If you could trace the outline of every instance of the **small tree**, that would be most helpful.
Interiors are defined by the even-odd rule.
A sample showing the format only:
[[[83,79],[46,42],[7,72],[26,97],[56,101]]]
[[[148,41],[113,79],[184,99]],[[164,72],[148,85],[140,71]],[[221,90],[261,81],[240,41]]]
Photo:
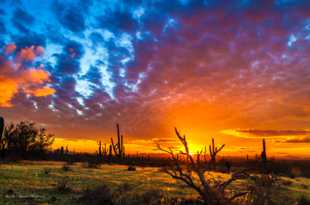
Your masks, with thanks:
[[[35,139],[35,141],[31,148],[32,150],[30,151],[33,151],[41,153],[45,153],[48,149],[53,143],[55,139],[54,136],[54,135],[46,133],[46,129],[44,128],[39,129],[39,130]]]
[[[54,141],[54,137],[52,134],[48,134],[44,128],[38,129],[35,125],[35,123],[29,122],[20,122],[15,125],[11,124],[5,127],[4,136],[6,140],[6,144],[7,150],[10,154],[19,155],[24,157],[30,154],[39,153],[41,154],[46,152],[51,145]]]
[[[245,191],[243,192],[234,193],[227,191],[227,187],[233,182],[237,180],[246,178],[250,175],[243,171],[232,174],[230,178],[225,181],[221,181],[210,175],[206,175],[206,171],[208,170],[207,161],[202,159],[204,159],[207,157],[203,156],[203,151],[199,152],[194,156],[190,154],[188,143],[185,136],[181,136],[177,129],[175,127],[175,132],[184,149],[177,154],[176,155],[174,151],[171,147],[167,148],[163,148],[160,144],[157,144],[158,149],[164,152],[169,154],[171,159],[171,164],[163,168],[163,171],[169,175],[173,178],[181,181],[193,189],[199,194],[206,205],[222,205],[231,204],[232,201],[237,198],[247,194],[248,192]],[[185,156],[185,161],[182,161],[178,154]],[[204,151],[204,155],[207,153]]]
[[[4,157],[7,143],[7,141],[4,134],[5,128],[5,123],[4,118],[0,116],[0,151],[2,159]]]

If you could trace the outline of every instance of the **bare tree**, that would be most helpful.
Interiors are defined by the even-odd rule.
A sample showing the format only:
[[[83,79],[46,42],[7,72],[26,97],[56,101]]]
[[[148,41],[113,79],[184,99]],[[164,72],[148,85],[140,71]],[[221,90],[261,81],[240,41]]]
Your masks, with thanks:
[[[227,191],[228,186],[232,184],[234,181],[247,178],[249,175],[244,171],[239,172],[232,174],[230,178],[226,181],[222,181],[213,176],[206,173],[208,170],[208,163],[211,163],[206,161],[206,152],[200,151],[195,155],[191,155],[188,143],[185,136],[186,135],[182,136],[175,127],[175,132],[184,149],[177,154],[175,153],[174,149],[170,147],[166,148],[163,147],[159,144],[157,144],[157,148],[162,151],[170,155],[171,160],[171,164],[163,168],[163,171],[169,175],[173,178],[181,181],[197,192],[200,196],[206,205],[224,205],[231,204],[235,199],[245,195],[249,192],[245,191],[236,193],[232,193],[231,191]],[[185,156],[185,160],[180,159],[180,155]],[[225,146],[221,146],[216,154]],[[214,140],[213,145],[214,147]]]

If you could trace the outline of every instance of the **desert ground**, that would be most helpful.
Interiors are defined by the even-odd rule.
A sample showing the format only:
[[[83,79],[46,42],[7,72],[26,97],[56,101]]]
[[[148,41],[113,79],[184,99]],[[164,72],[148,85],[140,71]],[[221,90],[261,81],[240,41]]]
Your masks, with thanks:
[[[95,189],[103,184],[107,185],[112,190],[116,190],[120,187],[126,185],[128,190],[123,197],[121,192],[117,197],[120,199],[125,197],[126,204],[131,204],[132,198],[142,198],[134,196],[148,192],[153,193],[160,192],[170,198],[193,198],[197,197],[196,193],[180,182],[173,179],[164,173],[158,168],[138,167],[136,171],[128,171],[126,165],[109,165],[105,164],[95,168],[89,168],[86,164],[80,163],[76,163],[68,165],[63,162],[54,162],[40,161],[36,162],[26,161],[0,164],[0,205],[27,204],[57,204],[61,205],[82,204],[94,204],[96,203],[82,200],[83,194],[89,190]],[[292,179],[283,177],[283,189],[282,196],[276,196],[289,203],[303,196],[310,198],[310,179],[301,177]],[[207,173],[218,177],[227,178],[228,174],[212,173]],[[242,181],[233,184],[232,189],[237,189],[242,185]]]

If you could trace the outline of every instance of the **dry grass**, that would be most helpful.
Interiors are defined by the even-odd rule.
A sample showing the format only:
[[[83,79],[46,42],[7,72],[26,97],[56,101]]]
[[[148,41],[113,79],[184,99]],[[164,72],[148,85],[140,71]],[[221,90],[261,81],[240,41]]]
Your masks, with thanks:
[[[196,197],[195,193],[184,185],[172,179],[167,175],[161,172],[156,168],[143,168],[137,167],[137,171],[133,172],[127,171],[128,166],[118,165],[102,165],[99,169],[88,168],[79,163],[70,165],[70,171],[64,172],[62,168],[65,163],[57,162],[26,162],[7,164],[0,164],[0,205],[27,204],[55,204],[59,205],[76,204],[81,195],[87,190],[95,189],[104,183],[114,190],[122,184],[126,183],[133,187],[134,192],[141,193],[158,188],[171,197]],[[285,185],[289,196],[296,198],[300,197],[301,195],[310,196],[310,179],[306,178],[286,179],[291,181]],[[68,185],[71,191],[63,193],[57,190],[58,183],[65,178],[68,180],[67,187]],[[226,178],[227,175],[214,173],[218,177]],[[233,186],[238,187],[238,183]]]

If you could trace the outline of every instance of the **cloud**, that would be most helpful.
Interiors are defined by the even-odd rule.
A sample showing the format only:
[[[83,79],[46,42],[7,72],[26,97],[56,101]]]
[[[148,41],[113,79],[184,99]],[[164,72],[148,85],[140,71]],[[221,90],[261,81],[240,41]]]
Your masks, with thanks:
[[[5,54],[8,55],[12,54],[16,49],[16,45],[14,44],[9,44],[5,46]]]
[[[310,134],[310,131],[308,130],[264,130],[250,129],[238,130],[228,129],[226,130],[222,130],[221,133],[224,134],[237,137],[244,138],[254,139],[257,138],[269,138],[280,139],[289,140],[293,137],[293,139],[299,139],[308,138],[304,135],[306,135]],[[298,135],[302,137],[296,137],[296,135],[298,136]]]
[[[53,1],[55,2],[53,6],[54,8],[54,10],[55,16],[64,27],[74,32],[79,32],[84,30],[85,28],[85,23],[84,14],[83,12],[85,7],[80,7],[75,5],[71,5],[67,6],[62,4],[57,1]]]
[[[298,137],[292,138],[282,141],[279,142],[286,143],[310,143],[310,136],[306,136],[304,137]]]
[[[1,36],[0,45],[7,45],[2,53],[4,61],[1,66],[2,88],[4,95],[1,99],[1,105],[15,104],[14,110],[6,111],[11,118],[16,119],[21,115],[43,120],[39,113],[44,112],[46,117],[45,123],[53,127],[57,127],[56,132],[65,137],[85,137],[83,133],[88,132],[98,136],[109,133],[116,121],[127,127],[126,134],[143,139],[159,138],[171,134],[172,126],[188,127],[190,131],[198,130],[202,132],[211,128],[213,133],[217,131],[237,127],[241,128],[229,134],[244,137],[277,137],[283,134],[301,134],[277,130],[283,128],[287,131],[306,130],[309,125],[309,92],[309,37],[308,4],[303,1],[225,1],[221,0],[199,1],[155,1],[138,3],[131,1],[122,1],[103,3],[96,1],[72,1],[65,3],[55,1],[40,5],[23,0],[18,4],[3,5],[5,12],[0,13],[5,31]],[[251,133],[242,131],[252,127]],[[15,12],[16,23],[11,22]],[[52,98],[36,97],[53,95]],[[62,126],[58,124],[59,118],[63,121]],[[79,130],[73,134],[70,129]],[[37,103],[37,108],[33,107],[33,102]],[[8,45],[11,40],[15,45]]]
[[[34,17],[33,17],[21,8],[17,8],[14,12],[12,17],[12,21],[15,26],[19,31],[24,32],[28,32],[30,27],[29,26],[30,25],[34,22]],[[28,26],[26,26],[27,24]]]
[[[50,78],[49,74],[44,70],[42,66],[35,68],[32,67],[32,64],[27,64],[34,61],[36,57],[37,57],[43,54],[44,50],[42,47],[37,47],[33,46],[28,48],[21,48],[15,56],[11,54],[17,49],[16,48],[15,44],[11,44],[4,47],[4,52],[8,58],[1,57],[0,68],[0,107],[12,107],[13,105],[11,102],[15,95],[20,92],[35,96],[40,97],[51,95],[55,93],[55,89],[45,86],[46,82],[50,82]],[[26,64],[22,63],[27,60]],[[30,68],[27,66],[31,66]]]
[[[0,107],[10,107],[12,106],[11,102],[10,102],[14,95],[17,93],[18,89],[18,85],[15,81],[10,79],[6,79],[0,75]]]
[[[21,49],[21,50],[18,56],[19,59],[17,60],[26,61],[33,61],[35,59],[36,55],[34,52],[35,51],[31,48],[25,48]]]
[[[80,63],[79,61],[84,52],[83,46],[79,43],[74,41],[71,41],[67,42],[61,54],[57,56],[57,63],[56,67],[57,69],[57,73],[54,74],[56,75],[69,74],[74,74],[78,73],[79,70],[80,72]]]
[[[20,8],[17,8],[14,13],[13,16],[13,20],[19,21],[25,24],[29,24],[33,23],[34,19],[32,16],[25,11]]]
[[[56,90],[55,92],[55,89],[48,87],[42,87],[44,88],[33,89],[35,90],[30,90],[30,93],[35,96],[38,97],[43,97],[55,94]]]
[[[258,130],[251,129],[247,130],[235,130],[240,133],[244,133],[259,136],[263,136],[261,137],[268,136],[284,136],[299,135],[303,135],[310,134],[310,131],[308,130]]]

